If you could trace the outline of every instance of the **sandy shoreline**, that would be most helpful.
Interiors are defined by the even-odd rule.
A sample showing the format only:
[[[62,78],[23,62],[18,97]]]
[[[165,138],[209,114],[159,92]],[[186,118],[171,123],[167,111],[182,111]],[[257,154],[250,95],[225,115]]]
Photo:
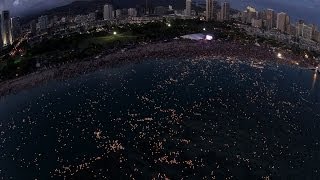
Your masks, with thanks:
[[[275,62],[282,64],[287,64],[289,65],[299,63],[299,66],[307,67],[313,64],[305,59],[292,54],[283,52],[284,59],[278,59],[270,47],[263,45],[259,47],[251,44],[244,45],[236,42],[209,41],[189,41],[177,40],[179,41],[167,42],[162,42],[140,46],[136,48],[124,51],[125,52],[120,51],[97,59],[93,58],[84,61],[65,64],[49,69],[42,69],[37,72],[14,79],[5,81],[0,83],[0,97],[3,97],[9,94],[16,93],[22,90],[34,87],[48,82],[54,79],[65,79],[92,72],[101,69],[116,66],[127,63],[137,63],[142,61],[147,58],[171,58],[175,59],[180,58],[196,58],[225,57],[231,57],[237,59],[252,61]]]

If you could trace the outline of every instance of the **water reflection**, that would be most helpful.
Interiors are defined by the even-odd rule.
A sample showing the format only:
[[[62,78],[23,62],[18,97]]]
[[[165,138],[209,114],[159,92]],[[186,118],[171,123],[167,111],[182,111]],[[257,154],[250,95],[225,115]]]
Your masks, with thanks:
[[[313,77],[312,86],[311,91],[313,91],[316,83],[317,79],[318,72],[316,71],[315,70]]]
[[[19,94],[6,97],[0,104],[1,119],[0,124],[0,176],[4,179],[49,179],[53,178],[68,179],[153,179],[180,179],[184,178],[197,179],[261,179],[265,177],[295,177],[299,179],[319,179],[320,168],[317,157],[320,146],[320,120],[320,110],[317,102],[319,98],[317,90],[310,93],[310,87],[317,89],[317,74],[310,78],[310,71],[297,69],[293,67],[270,65],[259,63],[254,64],[224,59],[202,59],[180,60],[149,60],[140,64],[133,64],[118,68],[105,70],[61,82],[60,81]]]

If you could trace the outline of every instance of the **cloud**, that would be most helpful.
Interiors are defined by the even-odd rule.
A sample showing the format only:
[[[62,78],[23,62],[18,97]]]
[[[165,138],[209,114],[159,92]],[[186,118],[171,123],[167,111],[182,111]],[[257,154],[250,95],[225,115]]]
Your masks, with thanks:
[[[19,6],[20,4],[20,0],[14,0],[13,5],[14,6]]]

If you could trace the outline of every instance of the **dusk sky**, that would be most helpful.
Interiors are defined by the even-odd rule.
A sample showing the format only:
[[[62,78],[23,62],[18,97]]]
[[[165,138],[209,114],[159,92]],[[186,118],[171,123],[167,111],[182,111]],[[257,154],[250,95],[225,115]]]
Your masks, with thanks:
[[[230,0],[232,6],[237,8],[238,9],[243,10],[247,5],[251,5],[255,7],[259,10],[265,8],[271,8],[279,12],[284,11],[282,12],[287,12],[292,18],[293,21],[296,21],[298,19],[303,19],[308,23],[315,23],[319,25],[320,25],[320,10],[319,12],[320,6],[320,1],[318,0]]]
[[[307,22],[320,24],[320,10],[319,12],[320,6],[320,0],[230,0],[232,6],[240,10],[244,9],[248,5],[256,6],[258,10],[264,8],[272,8],[277,11],[281,11],[288,12],[295,22],[298,18],[305,19]],[[67,4],[75,0],[0,0],[1,1],[6,1],[6,6],[15,14],[25,14],[26,12],[37,11]],[[128,0],[122,0],[125,1],[130,1]],[[200,1],[205,1],[203,0],[197,0]]]

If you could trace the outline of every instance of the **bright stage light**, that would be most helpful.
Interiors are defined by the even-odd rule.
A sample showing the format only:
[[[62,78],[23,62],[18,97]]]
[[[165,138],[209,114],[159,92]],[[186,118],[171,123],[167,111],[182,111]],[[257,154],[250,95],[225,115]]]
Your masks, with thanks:
[[[206,35],[206,38],[205,39],[210,41],[214,38],[210,35]]]

